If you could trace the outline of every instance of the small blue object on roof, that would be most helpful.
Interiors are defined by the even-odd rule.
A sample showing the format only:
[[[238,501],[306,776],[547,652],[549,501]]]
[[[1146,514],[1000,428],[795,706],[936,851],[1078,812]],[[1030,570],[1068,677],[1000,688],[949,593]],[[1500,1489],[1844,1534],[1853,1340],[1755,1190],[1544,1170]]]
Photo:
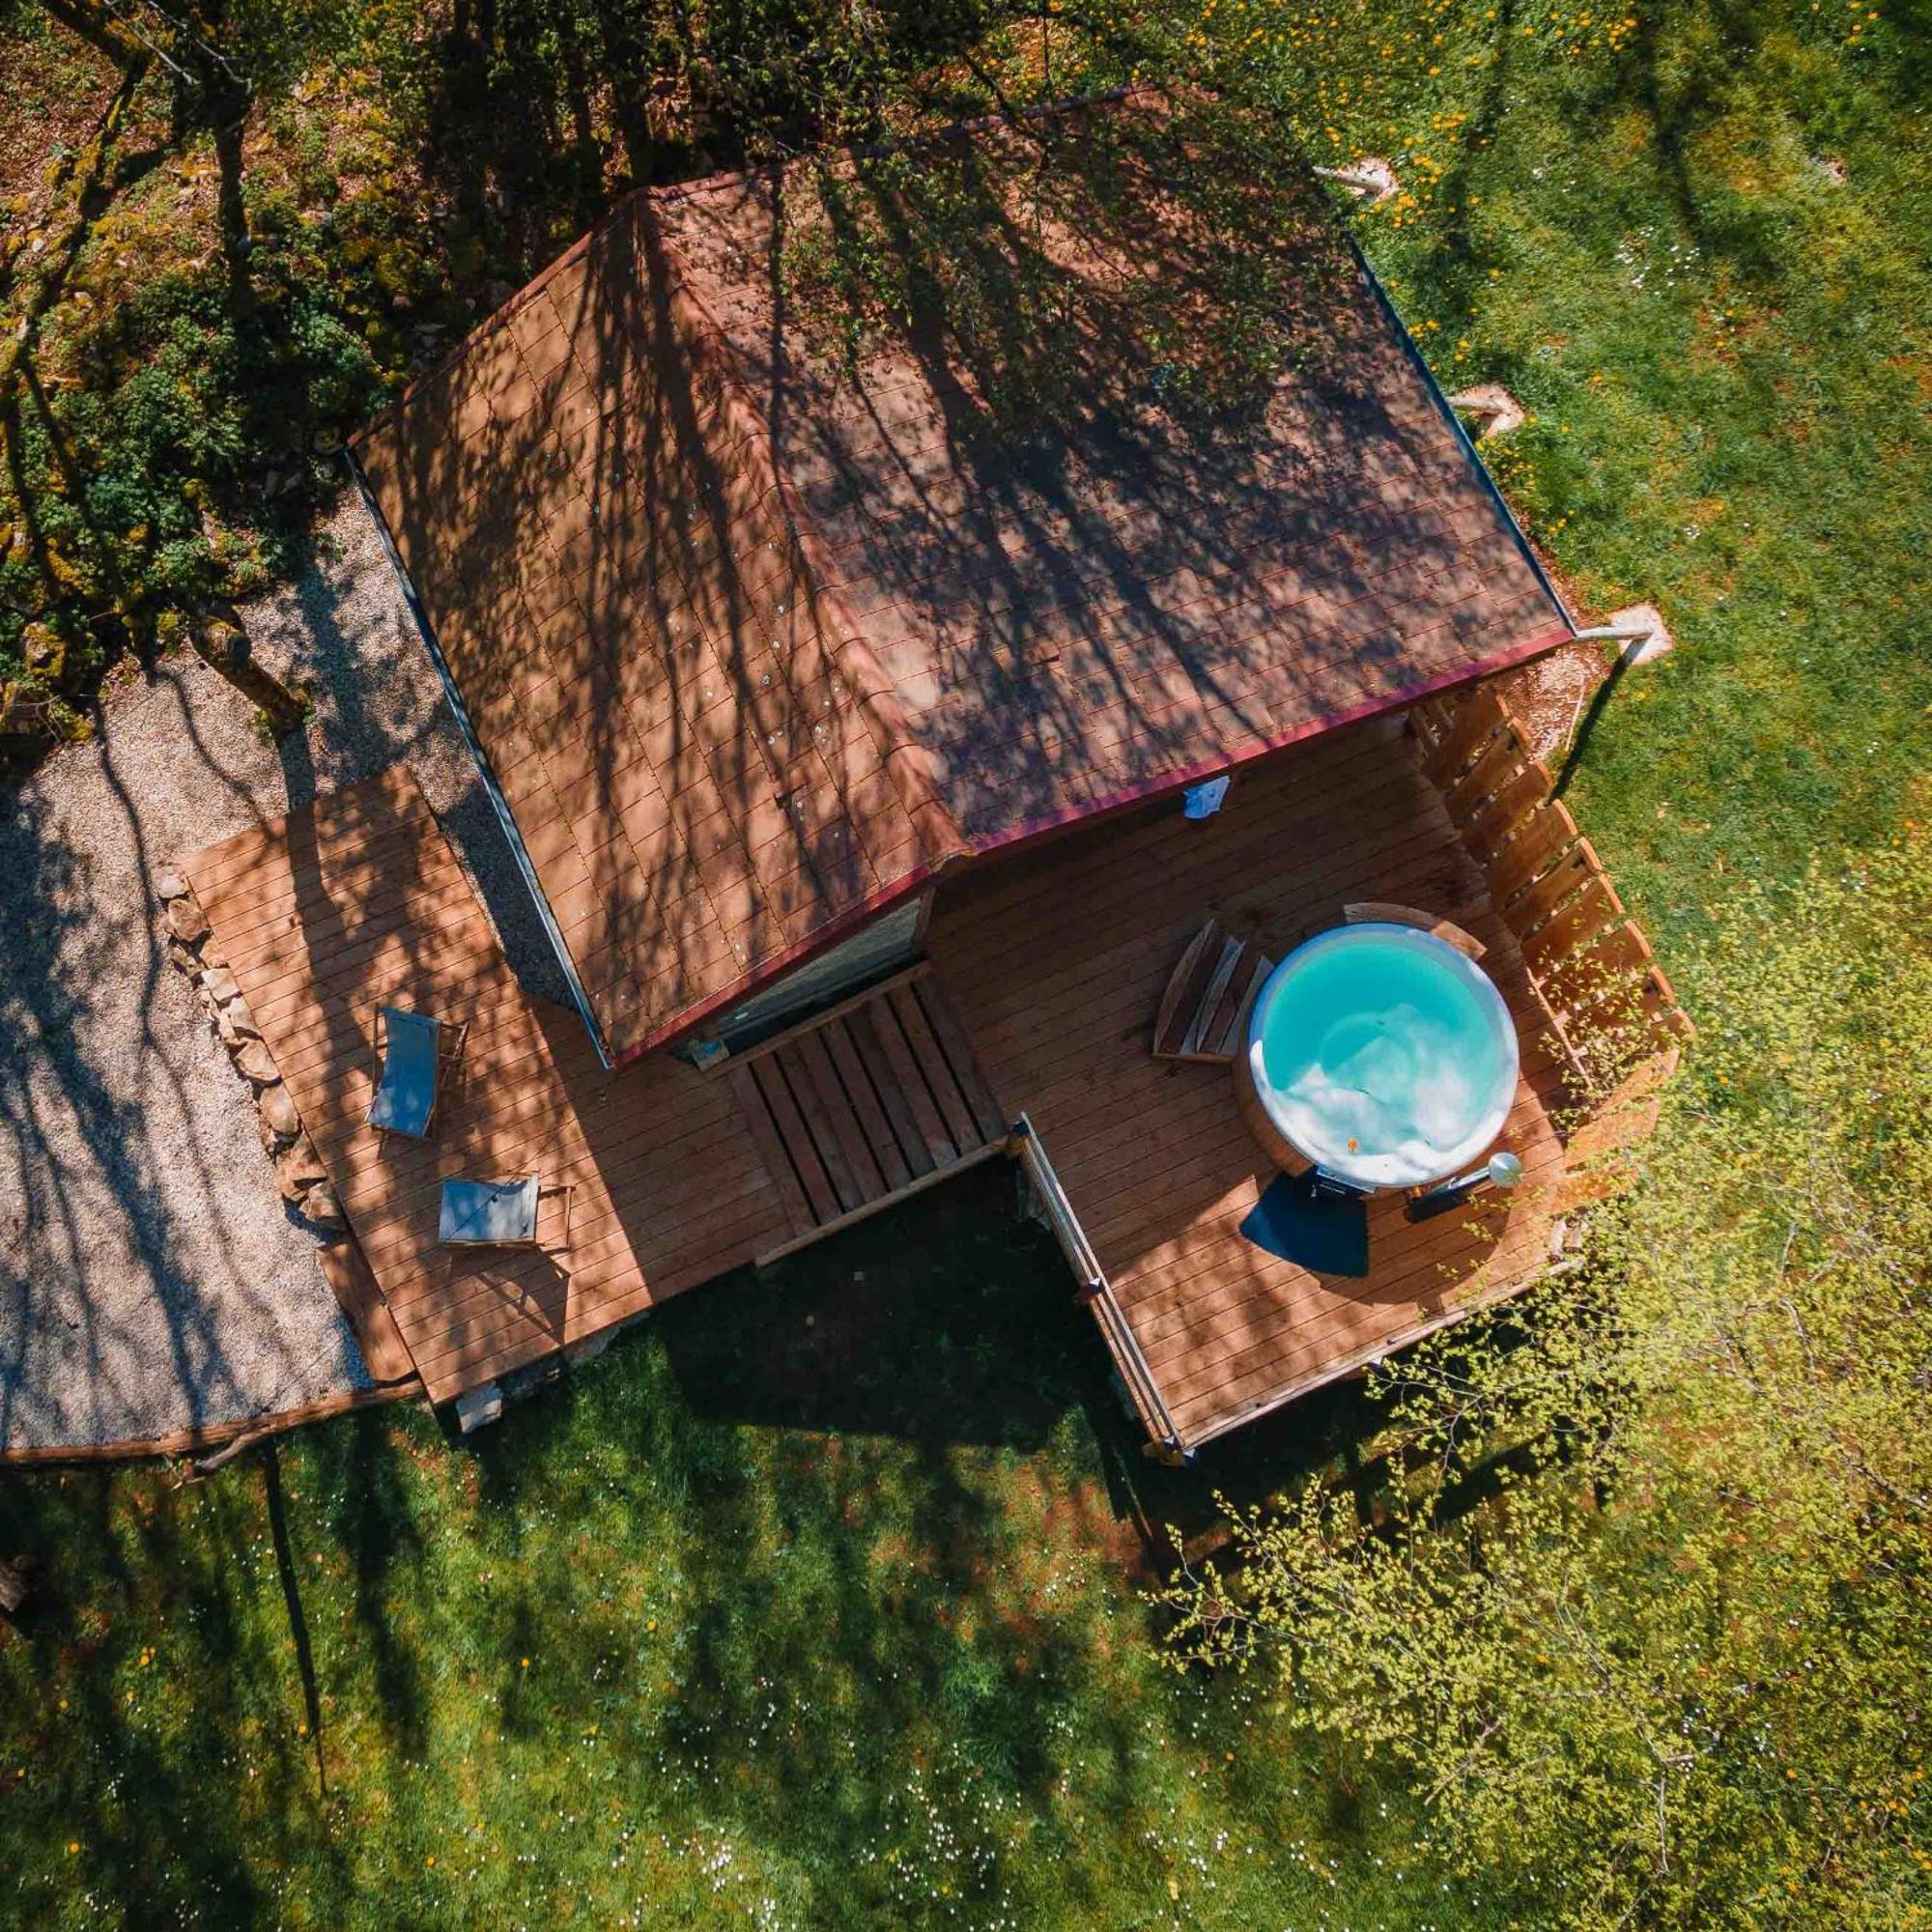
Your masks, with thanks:
[[[442,1181],[438,1242],[452,1246],[527,1246],[535,1243],[539,1194],[539,1177],[532,1175],[510,1180],[491,1181],[458,1179]]]
[[[384,1066],[367,1120],[375,1127],[418,1138],[427,1136],[436,1109],[440,1060],[440,1022],[435,1017],[385,1007],[382,1010],[385,1038]]]
[[[1189,785],[1183,790],[1183,815],[1190,820],[1202,820],[1216,814],[1221,808],[1230,787],[1231,779],[1224,775]]]

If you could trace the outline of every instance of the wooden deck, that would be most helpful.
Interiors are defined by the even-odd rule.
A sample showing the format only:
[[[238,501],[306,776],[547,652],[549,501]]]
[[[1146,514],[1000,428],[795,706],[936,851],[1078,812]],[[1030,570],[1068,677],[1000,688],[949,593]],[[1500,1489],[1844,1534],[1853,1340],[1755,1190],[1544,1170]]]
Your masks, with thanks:
[[[604,1070],[577,1015],[526,996],[508,969],[482,906],[412,781],[390,773],[219,844],[188,862],[188,876],[335,1187],[376,1283],[431,1398],[440,1402],[621,1321],[786,1240],[791,1227],[784,1202],[725,1086],[664,1057],[613,1074]],[[470,1024],[459,1073],[444,1094],[430,1140],[380,1135],[363,1122],[380,1065],[373,1038],[377,1009],[385,1002]],[[528,1173],[574,1187],[565,1247],[548,1203],[538,1251],[458,1252],[436,1245],[440,1180],[447,1177],[503,1178]]]
[[[922,963],[731,1060],[722,1073],[786,1207],[792,1236],[778,1252],[804,1245],[945,1179],[960,1168],[1005,1151],[1008,1122],[930,968]]]
[[[375,779],[204,852],[185,868],[360,1242],[329,1275],[391,1378],[415,1374],[439,1403],[620,1321],[736,1265],[788,1252],[1004,1151],[1025,1160],[1151,1437],[1187,1450],[1367,1362],[1534,1276],[1579,1178],[1553,1122],[1590,1074],[1577,1046],[1600,1001],[1590,962],[1641,974],[1637,1019],[1689,1027],[1590,852],[1491,697],[1402,718],[1376,719],[1240,769],[1219,816],[1190,823],[1170,799],[1114,815],[954,875],[938,890],[925,961],[705,1074],[663,1056],[606,1072],[577,1016],[521,991],[461,866],[407,776]],[[1503,1141],[1524,1160],[1525,1184],[1483,1208],[1411,1225],[1394,1197],[1371,1204],[1369,1278],[1318,1277],[1247,1242],[1237,1227],[1275,1171],[1241,1122],[1228,1066],[1150,1053],[1162,989],[1206,917],[1273,959],[1362,899],[1390,901],[1450,919],[1473,934],[1517,1020],[1523,1071]],[[426,1143],[380,1136],[363,1122],[379,1069],[374,1022],[384,1002],[469,1023],[461,1065]],[[528,1175],[573,1190],[568,1218],[546,1216],[536,1251],[453,1252],[435,1240],[441,1179]],[[1611,1142],[1642,1114],[1640,1099],[1586,1130]]]
[[[1567,1068],[1513,935],[1488,905],[1483,875],[1464,848],[1399,717],[1358,725],[1238,772],[1219,816],[1187,822],[1171,801],[1090,826],[942,887],[928,937],[933,965],[997,1092],[1028,1115],[1169,1413],[1126,1378],[1152,1434],[1191,1447],[1389,1350],[1482,1297],[1513,1288],[1545,1255],[1564,1151],[1550,1118],[1563,1102]],[[1372,1274],[1364,1280],[1316,1276],[1247,1242],[1236,1228],[1275,1171],[1240,1122],[1228,1067],[1153,1059],[1150,1034],[1168,976],[1208,912],[1277,959],[1307,934],[1339,922],[1346,901],[1385,898],[1449,916],[1475,934],[1518,1022],[1523,1071],[1504,1140],[1525,1161],[1526,1183],[1471,1234],[1468,1213],[1410,1225],[1395,1196],[1371,1205]]]

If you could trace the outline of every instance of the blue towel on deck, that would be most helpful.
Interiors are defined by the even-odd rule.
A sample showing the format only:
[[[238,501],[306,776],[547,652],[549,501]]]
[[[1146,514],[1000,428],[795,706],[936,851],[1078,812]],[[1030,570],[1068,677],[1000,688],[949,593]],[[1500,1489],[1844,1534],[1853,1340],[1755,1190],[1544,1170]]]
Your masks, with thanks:
[[[1362,1278],[1369,1274],[1367,1206],[1362,1199],[1335,1199],[1315,1196],[1308,1177],[1276,1176],[1239,1226],[1241,1236],[1272,1254],[1316,1273]]]

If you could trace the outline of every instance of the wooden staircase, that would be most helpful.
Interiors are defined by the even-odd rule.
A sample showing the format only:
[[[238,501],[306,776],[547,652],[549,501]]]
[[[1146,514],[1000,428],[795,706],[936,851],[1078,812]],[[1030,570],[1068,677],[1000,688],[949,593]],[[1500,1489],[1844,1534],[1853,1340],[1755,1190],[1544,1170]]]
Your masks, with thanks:
[[[740,1055],[721,1068],[788,1213],[792,1237],[758,1257],[761,1264],[854,1223],[985,1157],[1008,1151],[1009,1124],[928,963],[923,962]]]

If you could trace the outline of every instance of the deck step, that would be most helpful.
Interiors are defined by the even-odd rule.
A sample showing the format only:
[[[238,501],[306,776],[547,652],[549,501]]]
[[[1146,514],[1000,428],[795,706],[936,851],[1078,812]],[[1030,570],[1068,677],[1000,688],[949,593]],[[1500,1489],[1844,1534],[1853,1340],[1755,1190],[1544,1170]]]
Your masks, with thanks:
[[[417,1367],[359,1244],[352,1234],[316,1250],[318,1265],[356,1336],[372,1379],[380,1385],[415,1378]]]
[[[793,1237],[760,1258],[768,1261],[878,1210],[1007,1145],[1008,1122],[931,968],[923,963],[857,999],[849,1000],[730,1061],[723,1073],[785,1208]]]

